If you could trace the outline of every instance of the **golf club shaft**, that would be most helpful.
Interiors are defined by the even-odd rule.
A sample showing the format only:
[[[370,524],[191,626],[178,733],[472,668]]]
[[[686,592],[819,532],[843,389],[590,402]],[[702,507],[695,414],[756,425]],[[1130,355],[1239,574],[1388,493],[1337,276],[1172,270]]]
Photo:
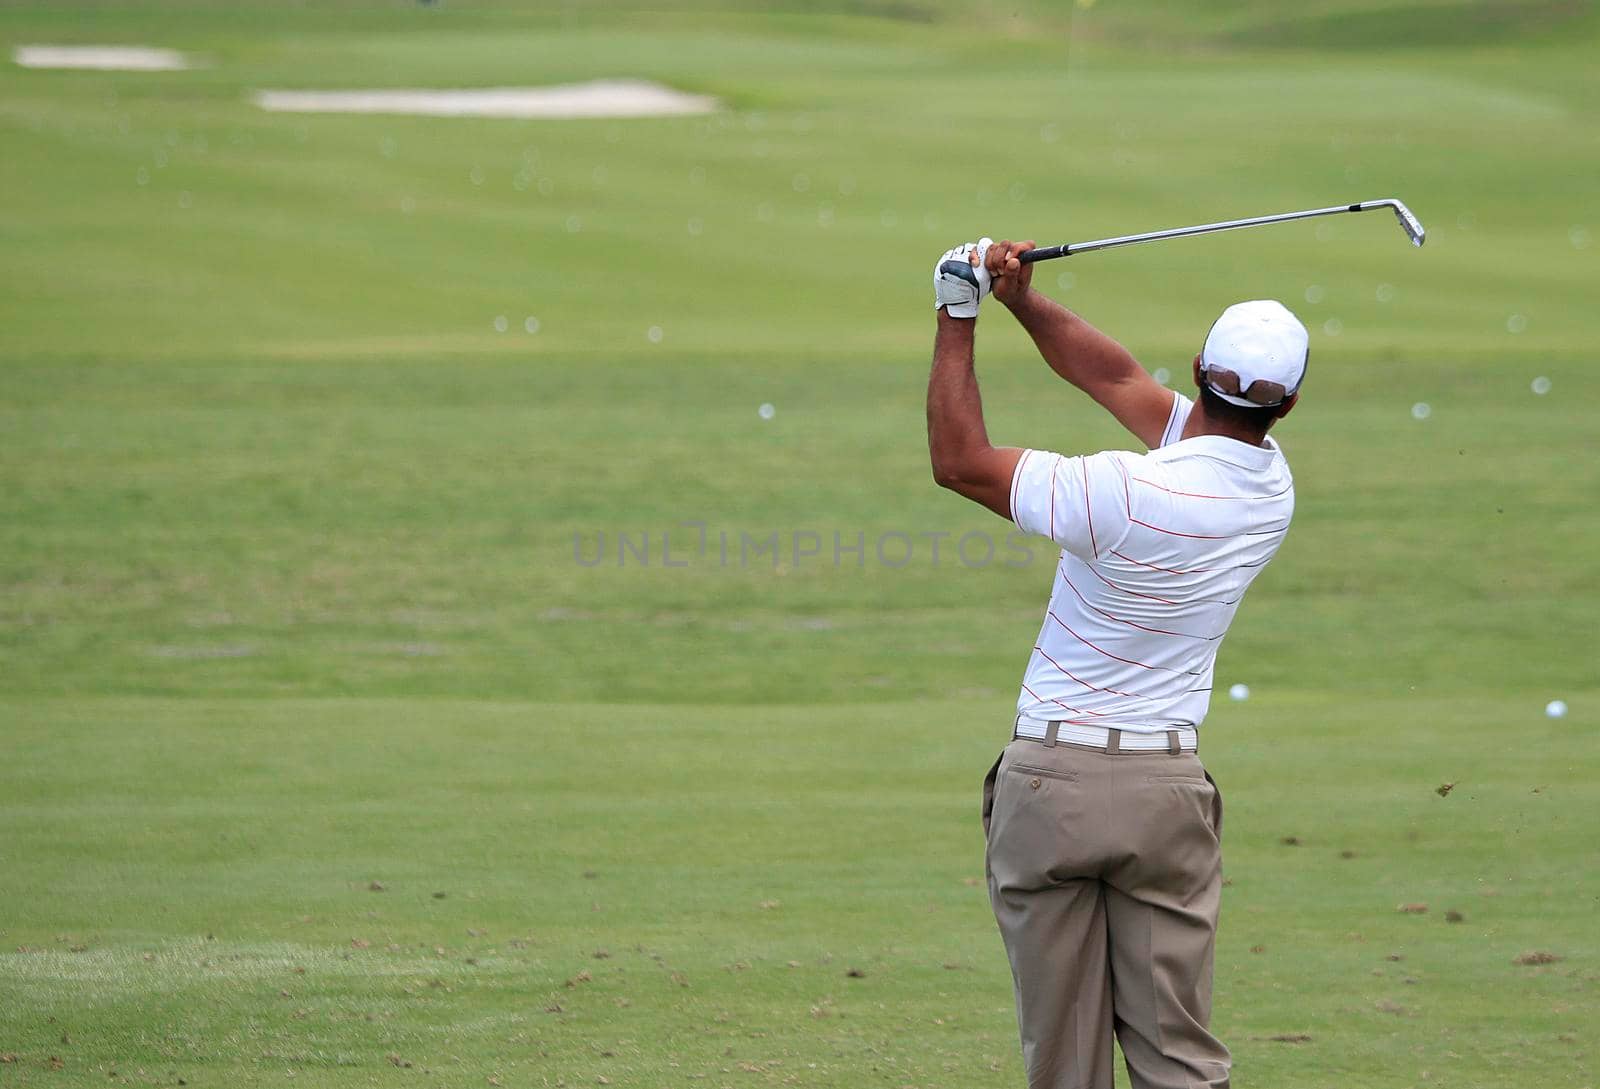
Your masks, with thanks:
[[[1329,215],[1394,207],[1399,202],[1387,201],[1372,201],[1183,227],[1090,241],[1038,248],[1026,251],[1018,259],[1025,264],[1083,253],[1166,239],[1218,232]]]

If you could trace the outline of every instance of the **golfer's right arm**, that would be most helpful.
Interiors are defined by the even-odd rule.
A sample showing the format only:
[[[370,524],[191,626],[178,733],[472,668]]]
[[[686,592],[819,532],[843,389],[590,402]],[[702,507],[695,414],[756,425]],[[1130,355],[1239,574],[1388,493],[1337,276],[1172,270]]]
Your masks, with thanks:
[[[1153,379],[1122,345],[1074,313],[1031,288],[1031,265],[1023,265],[1015,259],[1032,243],[1002,241],[989,248],[986,265],[994,278],[992,291],[1030,335],[1043,358],[1056,373],[1080,389],[1108,411],[1149,448],[1157,446],[1171,414],[1174,394]]]

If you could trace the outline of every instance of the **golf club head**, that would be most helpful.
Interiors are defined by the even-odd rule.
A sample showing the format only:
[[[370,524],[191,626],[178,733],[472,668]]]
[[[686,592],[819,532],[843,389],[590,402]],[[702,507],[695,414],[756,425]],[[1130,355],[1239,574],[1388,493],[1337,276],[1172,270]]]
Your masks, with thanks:
[[[1398,199],[1386,199],[1386,200],[1371,202],[1370,207],[1388,207],[1392,209],[1400,225],[1414,246],[1421,247],[1424,243],[1426,235],[1424,227],[1411,211]]]

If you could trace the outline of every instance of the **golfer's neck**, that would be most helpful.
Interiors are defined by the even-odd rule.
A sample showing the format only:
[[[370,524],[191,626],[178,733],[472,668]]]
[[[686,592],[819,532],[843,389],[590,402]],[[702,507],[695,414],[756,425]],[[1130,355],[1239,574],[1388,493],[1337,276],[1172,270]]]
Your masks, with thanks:
[[[1249,445],[1260,446],[1264,445],[1265,433],[1258,434],[1253,431],[1241,428],[1226,421],[1216,419],[1207,414],[1203,401],[1197,401],[1188,418],[1179,440],[1208,435],[1229,438]]]

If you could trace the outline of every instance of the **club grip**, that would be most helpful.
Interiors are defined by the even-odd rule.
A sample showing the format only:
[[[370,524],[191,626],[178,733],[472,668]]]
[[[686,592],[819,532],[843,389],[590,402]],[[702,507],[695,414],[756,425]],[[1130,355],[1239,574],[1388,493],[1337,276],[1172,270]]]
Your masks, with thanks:
[[[1028,264],[1070,255],[1068,244],[1044,247],[1028,250],[1018,255],[1019,263]]]

